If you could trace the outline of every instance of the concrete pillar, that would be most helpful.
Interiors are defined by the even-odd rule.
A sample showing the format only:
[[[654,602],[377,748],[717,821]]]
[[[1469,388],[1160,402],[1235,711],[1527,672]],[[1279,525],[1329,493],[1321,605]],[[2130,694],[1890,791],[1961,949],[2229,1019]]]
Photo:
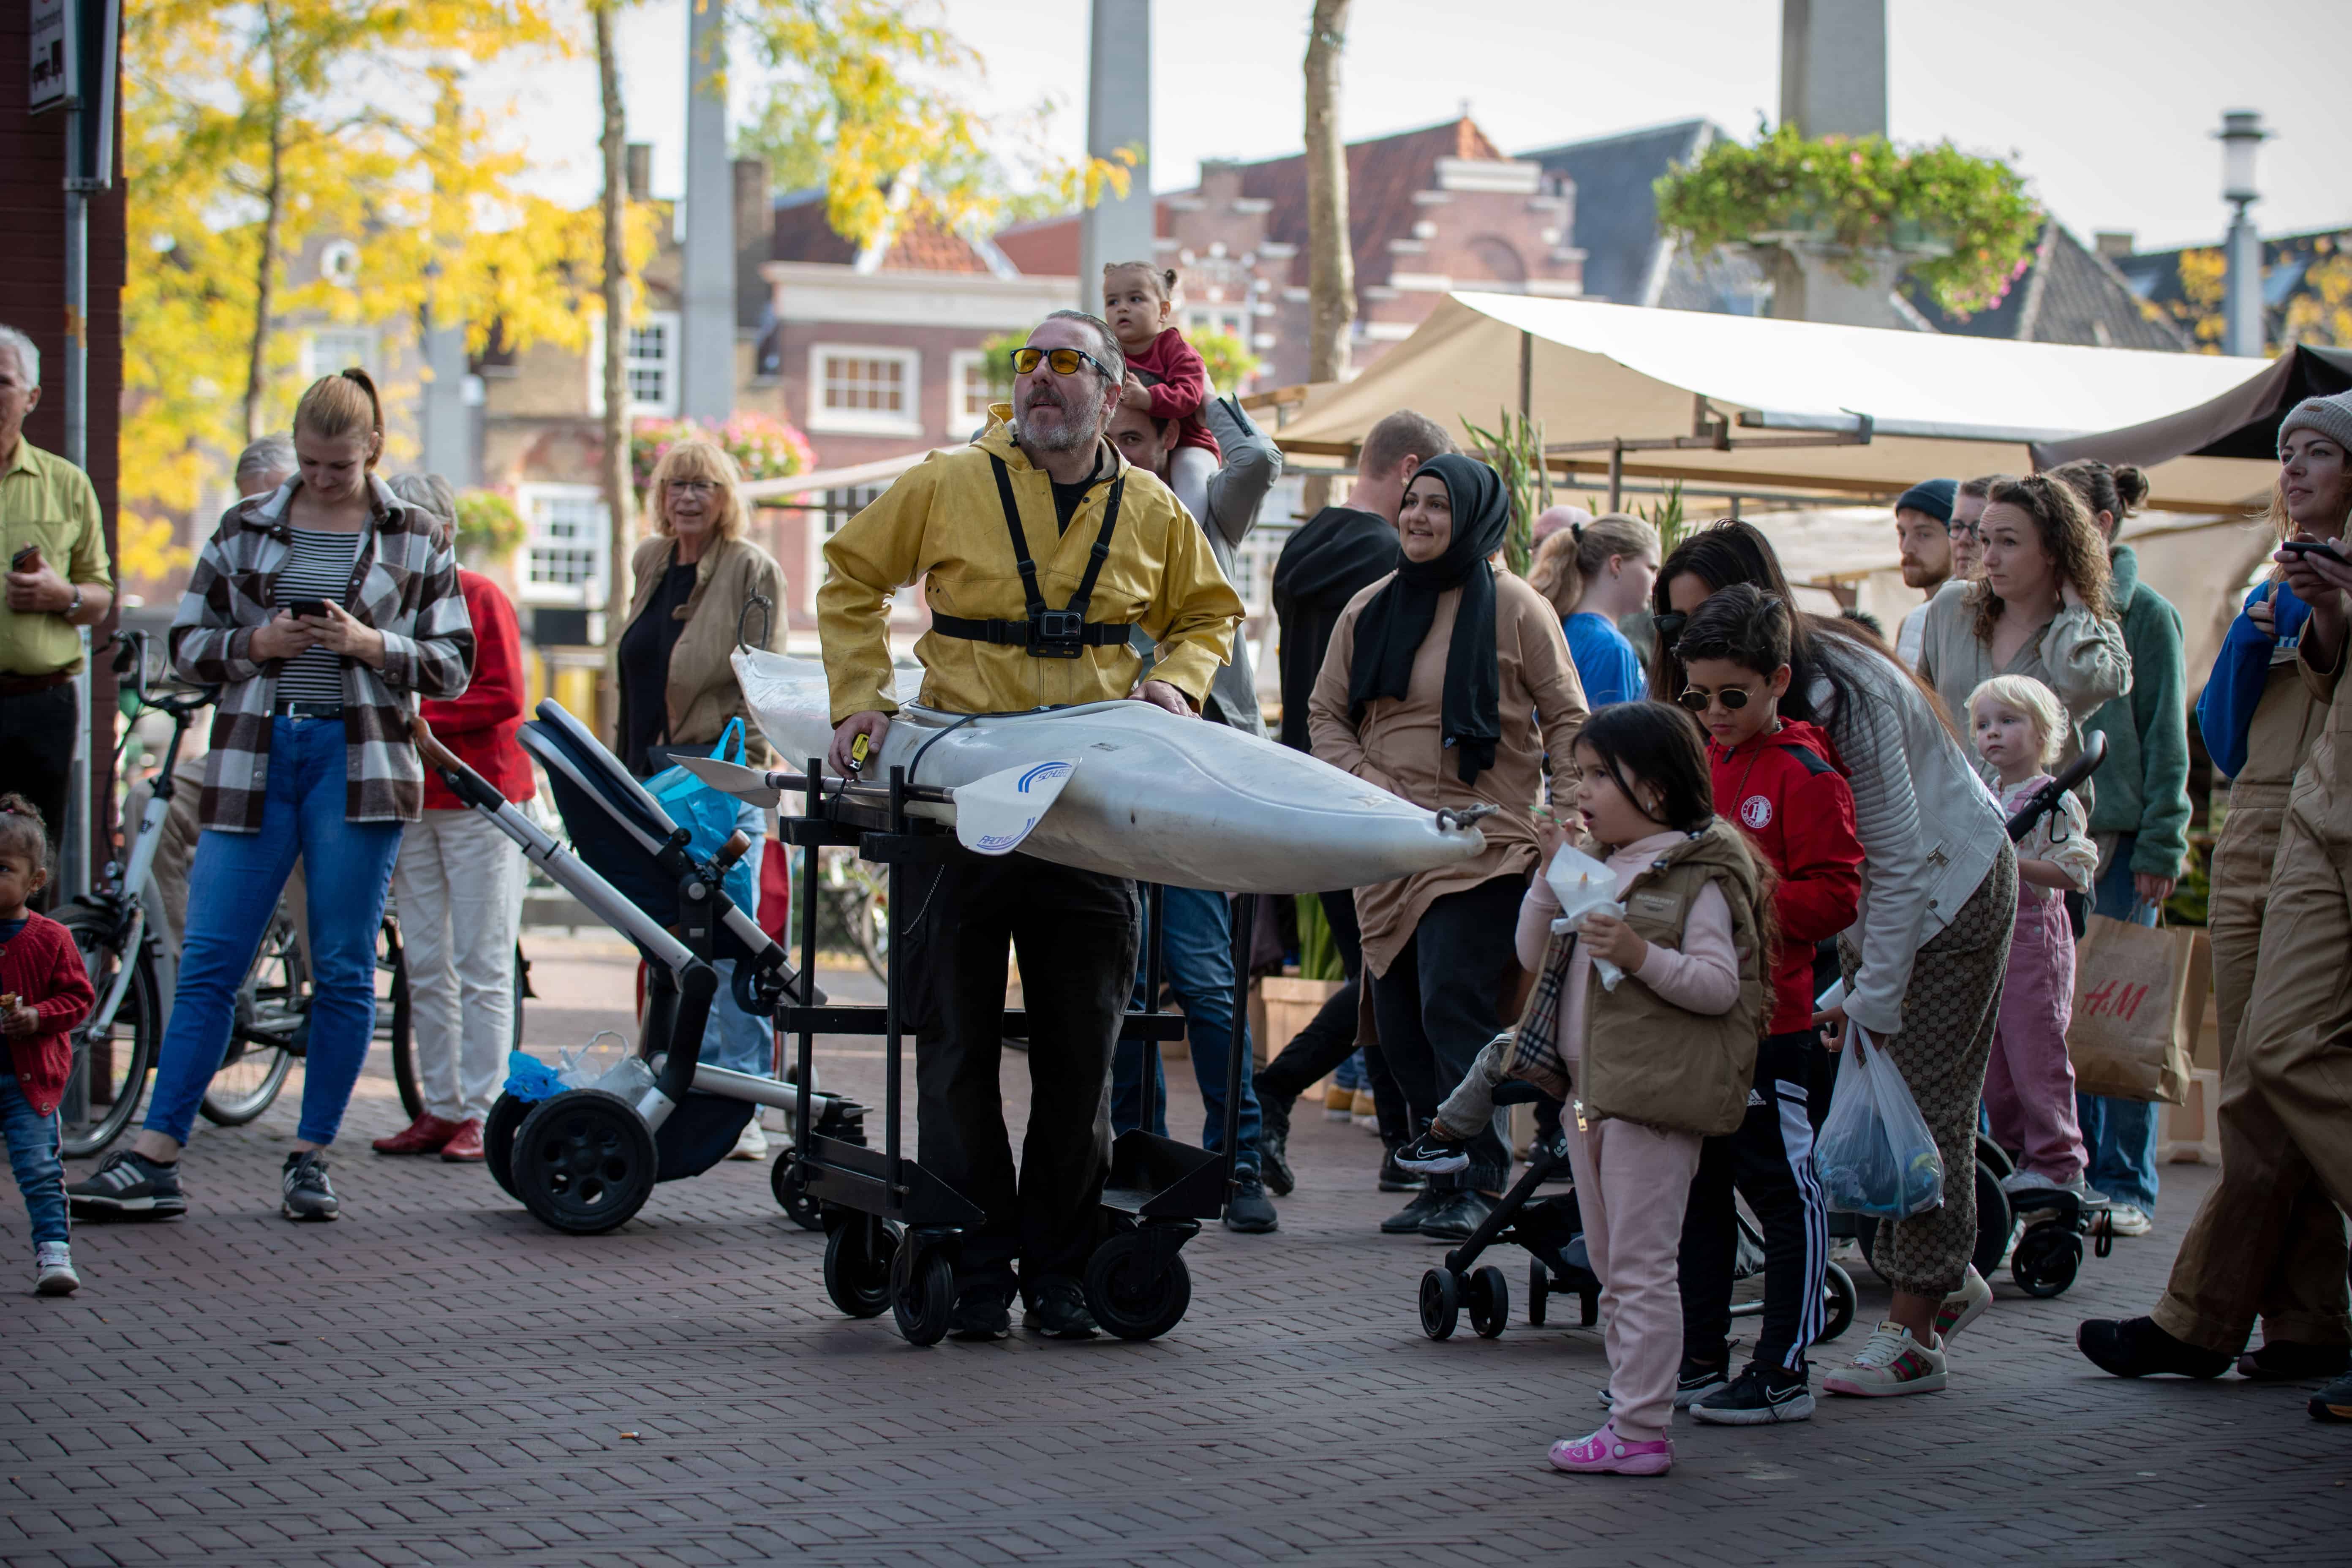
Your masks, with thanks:
[[[2234,356],[2260,357],[2265,351],[2266,330],[2263,309],[2263,249],[2257,228],[2250,217],[2247,204],[2238,204],[2225,242],[2225,283],[2223,353]]]
[[[1783,0],[1780,117],[1805,137],[1885,135],[1887,126],[1885,0]]]
[[[1087,147],[1090,156],[1109,159],[1127,147],[1139,152],[1126,198],[1107,196],[1082,216],[1077,306],[1092,314],[1102,312],[1101,269],[1108,263],[1154,259],[1155,220],[1149,152],[1150,131],[1150,0],[1092,0]]]
[[[428,321],[423,338],[424,357],[431,376],[422,385],[421,458],[424,470],[442,474],[457,488],[468,488],[478,482],[472,417],[464,396],[468,373],[463,324],[441,325]]]
[[[1845,251],[1790,239],[1765,252],[1774,286],[1769,312],[1774,318],[1832,324],[1891,329],[1906,326],[1890,298],[1907,259],[1891,250],[1870,250],[1858,258],[1866,269],[1864,283],[1853,284],[1845,271],[1858,258]]]
[[[725,0],[687,0],[688,29],[686,185],[681,321],[680,413],[687,417],[720,421],[731,414],[735,374],[736,262],[734,174],[729,154],[725,88]]]

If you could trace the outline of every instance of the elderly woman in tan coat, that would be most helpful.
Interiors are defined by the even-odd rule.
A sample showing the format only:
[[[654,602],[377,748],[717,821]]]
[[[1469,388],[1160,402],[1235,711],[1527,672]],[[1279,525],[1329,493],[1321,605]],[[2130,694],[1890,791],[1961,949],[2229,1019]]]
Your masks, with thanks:
[[[1421,1130],[1496,1031],[1516,962],[1513,941],[1520,898],[1541,857],[1536,823],[1544,754],[1565,758],[1587,709],[1557,614],[1528,584],[1490,563],[1509,525],[1508,498],[1493,468],[1461,455],[1433,458],[1413,474],[1398,519],[1404,563],[1359,594],[1340,615],[1310,703],[1309,730],[1317,756],[1427,809],[1496,807],[1481,824],[1486,848],[1473,860],[1356,891],[1381,1044]],[[1382,1230],[1461,1239],[1482,1219],[1508,1171],[1509,1151],[1493,1127],[1470,1142],[1468,1169],[1438,1177]]]

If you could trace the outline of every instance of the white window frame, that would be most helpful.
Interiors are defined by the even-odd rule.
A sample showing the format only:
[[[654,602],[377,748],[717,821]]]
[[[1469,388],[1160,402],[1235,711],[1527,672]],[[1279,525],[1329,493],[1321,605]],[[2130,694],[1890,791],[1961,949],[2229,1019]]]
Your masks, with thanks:
[[[609,576],[610,523],[599,486],[554,483],[528,483],[516,486],[515,500],[527,526],[516,574],[520,598],[526,604],[600,609],[606,605]],[[583,584],[541,582],[532,575],[532,550],[539,548],[581,548],[579,539],[555,536],[546,531],[548,521],[543,507],[560,502],[586,503],[593,511],[596,524],[586,544],[592,555],[589,581]]]
[[[662,396],[653,400],[632,398],[628,412],[633,416],[672,418],[677,416],[681,363],[680,342],[683,318],[677,311],[644,310],[631,323],[631,331],[659,329],[663,333],[664,353],[657,357],[630,356],[625,363],[625,386],[628,373],[651,368],[662,374]],[[601,321],[587,355],[589,413],[601,417],[604,410],[604,378],[606,336]]]
[[[335,374],[354,363],[376,374],[374,362],[377,342],[374,329],[362,325],[332,323],[308,328],[303,342],[303,356],[307,381]],[[331,339],[357,343],[360,351],[355,356],[340,355],[321,356],[321,339]]]
[[[982,405],[974,409],[967,402],[967,379],[976,370],[984,370],[988,355],[983,350],[958,350],[950,354],[949,378],[949,416],[946,434],[950,440],[962,440],[988,418],[988,401],[993,397],[993,393],[983,391]]]
[[[844,343],[816,343],[809,349],[806,428],[813,433],[836,433],[920,437],[925,434],[921,417],[920,352],[913,349]],[[895,361],[904,367],[905,409],[898,415],[879,410],[828,409],[824,405],[826,360],[830,357],[852,357],[875,361]]]

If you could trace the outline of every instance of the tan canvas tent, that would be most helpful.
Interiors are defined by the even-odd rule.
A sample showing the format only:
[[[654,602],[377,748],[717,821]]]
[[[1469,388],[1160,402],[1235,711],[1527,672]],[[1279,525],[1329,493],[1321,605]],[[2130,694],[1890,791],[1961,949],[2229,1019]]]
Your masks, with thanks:
[[[1753,496],[1762,510],[1775,494],[1887,500],[1921,478],[2030,470],[2032,446],[2145,423],[2217,399],[2271,370],[2268,361],[2030,343],[1630,307],[1581,300],[1455,291],[1412,333],[1352,383],[1314,387],[1276,435],[1286,451],[1304,460],[1349,459],[1370,424],[1394,409],[1410,406],[1456,428],[1464,418],[1489,426],[1500,411],[1525,408],[1541,426],[1556,469],[1588,486],[1607,474],[1613,458],[1628,479],[1680,480],[1696,494]],[[2269,464],[2244,458],[2184,457],[2151,467],[2157,508],[2209,512],[2258,503],[2272,483]]]

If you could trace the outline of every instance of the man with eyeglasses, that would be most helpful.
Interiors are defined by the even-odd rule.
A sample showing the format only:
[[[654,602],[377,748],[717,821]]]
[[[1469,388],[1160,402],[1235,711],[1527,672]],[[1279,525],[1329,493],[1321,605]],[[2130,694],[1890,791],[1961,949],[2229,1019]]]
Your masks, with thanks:
[[[1960,482],[1956,490],[1948,530],[1951,558],[1951,576],[1964,581],[1976,579],[1980,574],[1981,520],[1991,487],[2010,477],[1997,474],[1976,477]]]
[[[1923,591],[1924,602],[1903,618],[1895,639],[1896,652],[1906,665],[1916,668],[1921,655],[1927,613],[1938,590],[1953,573],[1953,548],[1950,527],[1958,480],[1934,478],[1914,485],[1898,499],[1895,510],[1902,574],[1906,586]]]
[[[1202,531],[1157,477],[1129,464],[1104,436],[1125,379],[1124,358],[1108,326],[1082,311],[1050,314],[1013,354],[1013,395],[971,446],[919,463],[826,542],[827,580],[817,594],[820,634],[836,728],[829,765],[845,775],[859,735],[878,750],[898,705],[887,630],[890,596],[920,583],[933,618],[913,650],[925,669],[921,702],[946,712],[987,714],[1135,697],[1187,720],[1198,712],[1244,614]],[[919,1161],[980,1207],[987,1218],[961,1242],[954,1337],[1003,1339],[1016,1283],[1029,1308],[1026,1325],[1055,1339],[1093,1335],[1079,1277],[1101,1229],[1099,1198],[1109,1161],[1107,1081],[1139,954],[1142,908],[1133,880],[1053,865],[1018,853],[908,868],[898,963],[916,1033]],[[1029,1025],[1030,1113],[1017,1179],[998,1091],[1008,946],[1019,952]],[[1157,647],[1148,680],[1129,638],[1135,626]]]

